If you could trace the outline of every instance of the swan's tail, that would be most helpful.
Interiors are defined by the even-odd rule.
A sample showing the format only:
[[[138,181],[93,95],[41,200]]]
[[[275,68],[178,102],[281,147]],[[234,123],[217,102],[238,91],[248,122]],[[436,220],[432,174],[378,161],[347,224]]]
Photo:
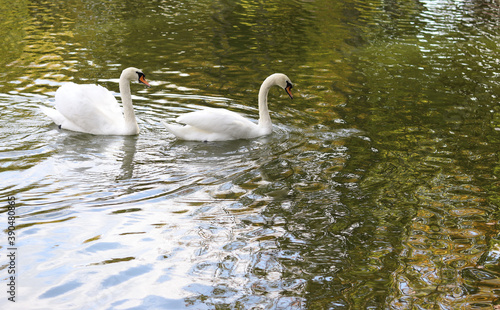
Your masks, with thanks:
[[[184,132],[185,132],[185,127],[187,126],[182,125],[178,125],[170,124],[166,122],[163,120],[159,121],[166,127],[167,131],[168,131],[176,136],[181,138],[182,137]]]
[[[39,106],[40,110],[50,118],[60,129],[64,129],[69,130],[80,132],[88,132],[81,128],[71,122],[63,116],[60,112],[55,109],[50,108],[43,106]]]
[[[40,110],[50,118],[56,125],[60,125],[64,122],[65,118],[64,117],[61,113],[54,109],[43,106],[39,106]]]
[[[175,135],[178,139],[192,141],[212,141],[209,136],[211,134],[201,130],[192,126],[188,125],[177,125],[169,124],[162,120],[160,122],[164,125],[169,132]],[[205,138],[199,138],[203,136]]]
[[[182,129],[183,126],[177,125],[173,125],[166,122],[162,120],[159,121],[164,125],[167,130],[168,131],[176,136],[177,136],[181,133]]]

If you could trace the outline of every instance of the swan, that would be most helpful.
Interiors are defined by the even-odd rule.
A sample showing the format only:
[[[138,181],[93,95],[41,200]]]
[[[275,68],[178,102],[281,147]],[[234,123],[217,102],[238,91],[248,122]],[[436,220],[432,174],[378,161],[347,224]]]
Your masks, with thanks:
[[[169,132],[173,134],[178,138],[183,140],[200,141],[223,141],[241,139],[249,139],[270,134],[272,131],[272,124],[268,109],[267,96],[270,88],[275,85],[279,86],[285,90],[292,100],[293,98],[291,91],[293,86],[290,80],[286,75],[279,73],[275,73],[266,78],[262,84],[258,96],[259,116],[258,125],[251,121],[234,112],[220,108],[208,108],[179,116],[175,121],[185,125],[175,125],[163,123]]]
[[[55,98],[55,109],[40,106],[40,108],[59,128],[98,135],[135,135],[139,133],[139,129],[132,104],[132,100],[130,88],[130,81],[137,80],[149,87],[149,83],[145,80],[145,76],[143,72],[136,68],[130,67],[122,71],[119,82],[119,87],[123,108],[123,112],[113,94],[105,88],[101,86],[90,84],[84,84],[80,85],[71,82],[63,85],[56,91]]]

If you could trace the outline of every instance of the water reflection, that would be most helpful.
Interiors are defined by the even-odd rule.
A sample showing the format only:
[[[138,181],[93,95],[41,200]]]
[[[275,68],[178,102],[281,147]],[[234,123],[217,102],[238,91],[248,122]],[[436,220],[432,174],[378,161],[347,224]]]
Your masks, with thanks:
[[[0,75],[0,117],[7,121],[0,123],[0,190],[19,200],[19,245],[22,249],[19,304],[49,308],[279,309],[454,308],[489,307],[498,303],[498,160],[498,58],[498,2],[490,1],[298,1],[253,2],[249,1],[193,1],[108,2],[78,1],[17,2],[3,15],[0,30],[4,35]],[[37,109],[37,104],[51,105],[56,88],[66,81],[97,83],[116,91],[119,72],[130,65],[142,68],[154,87],[132,91],[141,133],[138,137],[99,137],[58,130]],[[161,121],[171,121],[178,115],[207,106],[226,108],[257,119],[257,92],[264,77],[275,72],[284,72],[296,83],[297,97],[291,102],[279,91],[268,94],[275,133],[258,139],[215,143],[179,142],[162,127]]]
[[[463,32],[464,24],[476,29],[477,25],[469,6],[458,6],[453,8],[432,2],[419,7],[421,23],[411,24],[412,31],[399,36],[397,42],[374,44],[362,54],[362,59],[380,68],[370,67],[363,72],[366,79],[364,93],[374,94],[361,99],[370,107],[370,116],[366,118],[366,111],[359,111],[356,121],[364,123],[363,128],[377,128],[383,122],[385,129],[371,135],[381,156],[381,163],[372,168],[361,184],[371,187],[379,187],[372,203],[388,218],[386,231],[402,232],[400,227],[391,223],[408,221],[407,235],[400,247],[395,247],[385,255],[399,255],[400,266],[389,264],[395,277],[389,280],[395,287],[389,304],[396,309],[423,308],[430,304],[445,308],[484,306],[495,301],[495,297],[488,288],[471,295],[467,267],[480,268],[477,263],[489,246],[487,240],[495,235],[488,223],[496,205],[488,184],[493,176],[485,171],[487,162],[494,166],[496,160],[490,157],[492,145],[475,143],[494,133],[491,128],[483,127],[481,119],[489,119],[488,106],[496,101],[493,89],[499,87],[493,82],[485,82],[485,76],[494,77],[495,72],[480,64],[484,54],[476,49],[483,44],[471,41],[470,32]],[[484,76],[478,76],[469,69],[479,65]],[[477,109],[478,96],[486,107]],[[486,36],[478,36],[478,41],[489,40]]]

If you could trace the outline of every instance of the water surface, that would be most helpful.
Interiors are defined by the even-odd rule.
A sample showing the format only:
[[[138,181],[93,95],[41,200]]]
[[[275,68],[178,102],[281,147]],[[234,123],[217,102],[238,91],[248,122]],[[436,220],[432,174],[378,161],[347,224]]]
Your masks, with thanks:
[[[500,111],[497,106],[500,90],[499,3],[495,1],[308,1],[275,1],[262,3],[249,1],[20,1],[2,4],[0,60],[0,152],[1,228],[7,230],[7,196],[15,196],[17,204],[18,287],[16,307],[24,309],[493,309],[500,302],[500,243],[498,234]],[[132,137],[86,135],[57,129],[39,110],[38,105],[53,106],[55,90],[65,82],[101,84],[117,94],[119,73],[128,66],[141,67],[152,87],[132,84],[134,105],[142,133]],[[257,96],[260,83],[273,72],[285,73],[294,81],[293,101],[279,87],[271,90],[269,98],[274,134],[252,140],[206,143],[177,141],[160,122],[173,122],[178,115],[205,107],[223,107],[257,120]],[[2,282],[7,281],[7,263],[3,258],[0,270]],[[12,308],[3,292],[0,304]],[[7,252],[4,233],[0,251]]]

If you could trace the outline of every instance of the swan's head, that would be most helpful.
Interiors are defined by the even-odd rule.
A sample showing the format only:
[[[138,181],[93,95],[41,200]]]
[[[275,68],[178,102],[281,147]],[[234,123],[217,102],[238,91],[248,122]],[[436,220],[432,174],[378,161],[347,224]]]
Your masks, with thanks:
[[[290,79],[284,74],[279,73],[275,73],[268,77],[266,80],[270,80],[271,84],[277,85],[284,89],[291,99],[293,99],[293,96],[291,92],[293,85]]]
[[[147,86],[148,87],[150,87],[150,84],[146,81],[145,76],[145,74],[140,70],[136,68],[132,67],[122,70],[121,79],[123,78],[129,81],[134,81],[136,80],[141,83]]]

